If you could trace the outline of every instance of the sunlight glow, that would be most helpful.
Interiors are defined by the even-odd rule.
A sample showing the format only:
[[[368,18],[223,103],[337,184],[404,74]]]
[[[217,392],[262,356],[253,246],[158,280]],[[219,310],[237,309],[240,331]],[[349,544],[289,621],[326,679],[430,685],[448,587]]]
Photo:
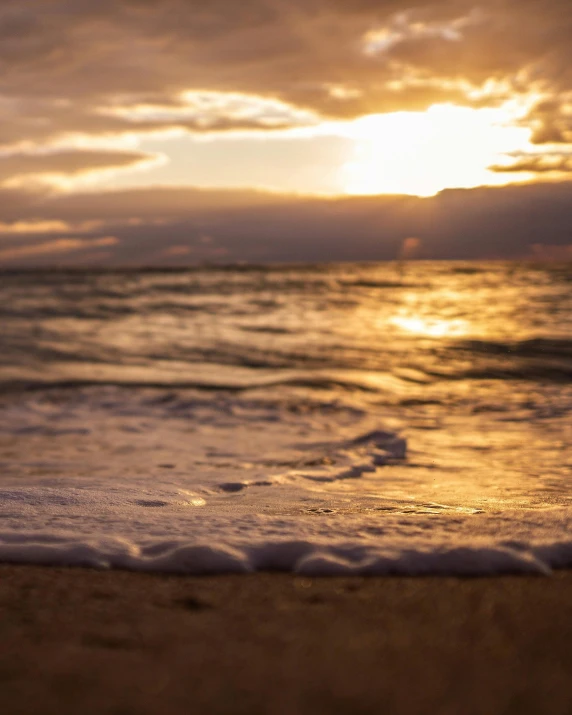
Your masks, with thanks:
[[[467,329],[467,321],[459,319],[425,318],[420,316],[395,316],[390,319],[391,323],[406,332],[422,335],[434,338],[439,338],[453,336],[459,336],[465,333]]]
[[[532,180],[533,174],[524,172],[508,177],[490,170],[491,166],[506,163],[507,154],[526,150],[529,146],[530,129],[516,126],[517,112],[506,107],[491,109],[474,109],[449,105],[435,105],[424,112],[401,112],[363,117],[351,123],[347,129],[356,142],[355,157],[342,168],[342,180],[347,194],[408,194],[422,196],[431,196],[446,188],[470,188],[483,185],[504,185],[510,182]]]

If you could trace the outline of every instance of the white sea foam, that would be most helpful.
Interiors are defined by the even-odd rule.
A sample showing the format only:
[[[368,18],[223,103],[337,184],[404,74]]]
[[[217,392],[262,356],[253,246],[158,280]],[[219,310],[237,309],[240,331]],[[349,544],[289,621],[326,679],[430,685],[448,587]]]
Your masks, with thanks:
[[[359,512],[332,512],[299,515],[250,513],[246,503],[223,509],[212,507],[200,495],[170,488],[135,489],[122,486],[106,489],[91,483],[78,488],[61,484],[57,487],[34,486],[0,491],[4,529],[0,534],[0,560],[8,562],[24,562],[189,573],[248,572],[260,570],[280,570],[312,575],[357,574],[459,574],[470,575],[511,572],[548,573],[551,568],[572,565],[572,508],[553,508],[526,512],[511,510],[500,513],[469,514],[453,510],[439,514]]]
[[[471,414],[450,416],[446,429],[428,429],[425,421],[400,431],[394,419],[338,397],[308,400],[279,389],[247,396],[107,388],[41,393],[6,401],[0,409],[0,560],[7,562],[55,564],[187,573],[212,573],[278,570],[317,575],[346,574],[433,574],[548,573],[550,569],[572,565],[572,505],[567,487],[568,471],[561,466],[568,426],[557,434],[554,421],[544,443],[526,421],[494,421]]]

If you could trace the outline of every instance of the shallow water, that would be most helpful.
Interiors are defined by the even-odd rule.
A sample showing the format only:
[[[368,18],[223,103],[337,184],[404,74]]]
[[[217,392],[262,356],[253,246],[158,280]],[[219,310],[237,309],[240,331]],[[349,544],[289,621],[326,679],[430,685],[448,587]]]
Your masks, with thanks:
[[[572,267],[506,264],[414,263],[406,265],[359,265],[94,273],[67,272],[3,273],[0,280],[0,559],[190,572],[278,569],[312,573],[480,573],[547,570],[572,563],[572,453]]]

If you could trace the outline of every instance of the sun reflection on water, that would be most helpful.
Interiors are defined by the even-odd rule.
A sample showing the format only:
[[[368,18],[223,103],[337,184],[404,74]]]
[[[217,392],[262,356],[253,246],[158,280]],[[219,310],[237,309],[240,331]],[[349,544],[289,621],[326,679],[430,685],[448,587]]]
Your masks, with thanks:
[[[454,337],[468,334],[468,321],[461,319],[448,319],[436,317],[427,318],[417,315],[397,315],[390,318],[389,322],[406,332],[434,338]]]

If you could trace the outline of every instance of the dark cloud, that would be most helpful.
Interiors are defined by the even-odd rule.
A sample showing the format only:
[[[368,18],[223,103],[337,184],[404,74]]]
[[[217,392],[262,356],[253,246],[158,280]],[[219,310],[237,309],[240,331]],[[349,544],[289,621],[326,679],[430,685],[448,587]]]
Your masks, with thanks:
[[[160,226],[163,222],[187,218],[194,215],[214,215],[231,210],[244,210],[249,212],[261,206],[304,205],[307,201],[284,195],[253,191],[213,190],[190,188],[149,187],[143,189],[79,193],[62,195],[30,192],[25,214],[28,220],[60,220],[76,222],[87,221],[128,222],[136,226],[144,226],[150,222]],[[22,213],[21,209],[15,214],[9,206],[0,206],[0,220],[18,220]]]
[[[532,142],[540,145],[550,143],[561,144],[568,143],[572,144],[572,91],[568,91],[568,88],[563,88],[560,94],[554,99],[541,101],[534,105],[525,121],[533,128]]]
[[[552,153],[547,153],[539,155],[532,155],[526,154],[512,157],[515,159],[512,164],[492,166],[491,169],[500,173],[512,173],[527,172],[535,174],[544,174],[553,172],[562,173],[568,173],[572,172],[572,155],[568,154]]]
[[[154,156],[136,151],[118,151],[69,150],[60,152],[16,154],[0,158],[0,184],[9,179],[18,179],[25,176],[38,176],[55,174],[72,176],[98,170],[135,166],[145,164],[154,160]]]
[[[207,3],[175,0],[5,0],[0,7],[0,113],[0,145],[28,140],[40,141],[69,132],[100,134],[178,126],[194,131],[267,127],[264,115],[246,118],[228,114],[157,120],[150,118],[134,127],[129,118],[102,112],[105,108],[149,102],[161,107],[172,106],[179,91],[198,89],[249,93],[276,98],[323,115],[342,117],[400,109],[419,109],[437,101],[474,102],[454,80],[463,80],[477,87],[491,79],[504,85],[508,94],[538,86],[545,99],[531,114],[538,142],[545,136],[567,136],[569,121],[561,128],[561,94],[572,89],[572,6],[568,0],[481,0],[477,14],[473,3],[462,0],[245,0],[211,0]],[[389,33],[390,41],[373,52],[364,52],[364,37],[376,32]],[[276,127],[297,122],[285,114]]]
[[[18,211],[7,201],[1,203],[0,264],[8,266],[90,262],[86,257],[94,254],[99,265],[182,265],[204,261],[223,262],[386,260],[403,256],[404,245],[415,246],[415,257],[431,259],[469,259],[522,258],[549,254],[541,249],[549,236],[550,255],[568,255],[572,241],[572,182],[499,188],[446,191],[432,198],[396,196],[329,199],[299,198],[252,192],[209,191],[190,189],[151,189],[69,195],[11,192]],[[28,225],[18,224],[23,211],[28,218]]]

